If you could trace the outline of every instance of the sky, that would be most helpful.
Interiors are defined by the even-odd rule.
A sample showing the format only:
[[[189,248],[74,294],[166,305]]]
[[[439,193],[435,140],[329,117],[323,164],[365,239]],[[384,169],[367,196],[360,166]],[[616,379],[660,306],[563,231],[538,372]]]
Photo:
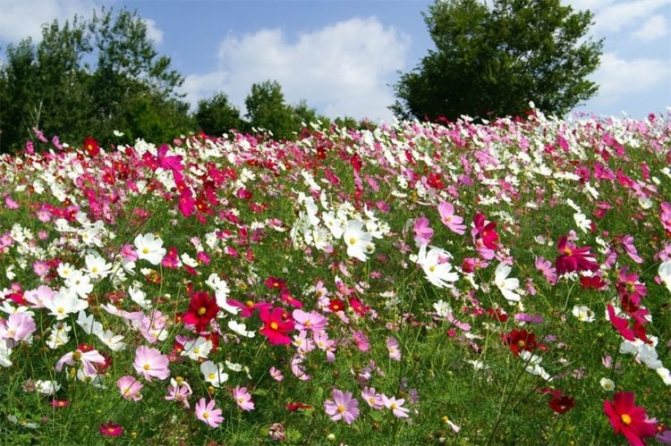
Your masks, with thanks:
[[[181,88],[191,106],[221,91],[244,113],[244,101],[253,83],[273,79],[281,84],[287,102],[295,104],[302,100],[328,117],[345,116],[390,121],[394,118],[388,108],[394,101],[393,87],[401,73],[414,69],[433,46],[422,15],[433,2],[428,0],[143,0],[0,0],[0,48],[29,36],[39,41],[41,24],[57,19],[63,21],[77,14],[87,17],[102,6],[136,10],[145,21],[158,53],[171,57],[172,65],[186,78]],[[609,116],[629,116],[640,118],[651,112],[662,113],[671,105],[671,0],[562,0],[577,9],[591,9],[595,15],[595,23],[589,34],[594,40],[605,38],[600,68],[589,77],[600,85],[599,94],[575,108],[574,112]]]

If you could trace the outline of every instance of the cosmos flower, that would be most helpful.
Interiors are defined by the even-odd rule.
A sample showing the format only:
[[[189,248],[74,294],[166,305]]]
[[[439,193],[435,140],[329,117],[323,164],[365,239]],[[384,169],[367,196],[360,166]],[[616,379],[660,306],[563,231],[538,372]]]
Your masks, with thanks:
[[[216,408],[216,404],[214,400],[210,400],[207,404],[205,398],[201,398],[197,403],[195,407],[195,414],[197,418],[205,423],[210,427],[215,428],[219,426],[224,420],[221,409]]]
[[[324,403],[324,409],[327,415],[329,415],[333,421],[343,420],[346,424],[352,424],[359,415],[358,401],[354,398],[352,398],[352,392],[344,392],[337,389],[332,389],[332,400],[326,400]]]
[[[656,423],[648,418],[644,408],[635,405],[635,394],[632,392],[616,392],[612,401],[604,401],[603,409],[609,420],[615,432],[624,435],[631,446],[641,446],[645,445],[644,438],[654,436],[657,432]]]

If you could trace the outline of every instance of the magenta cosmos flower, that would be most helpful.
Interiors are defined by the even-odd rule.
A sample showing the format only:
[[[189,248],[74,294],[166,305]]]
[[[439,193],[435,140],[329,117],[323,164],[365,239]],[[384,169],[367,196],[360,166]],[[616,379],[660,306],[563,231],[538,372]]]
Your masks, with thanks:
[[[205,401],[205,398],[201,398],[197,403],[195,407],[195,413],[197,418],[204,422],[211,427],[214,428],[218,427],[224,419],[221,409],[216,408],[214,400],[210,400],[207,404]]]
[[[359,416],[358,401],[352,397],[352,393],[348,392],[343,392],[337,389],[333,389],[332,394],[333,400],[326,400],[324,403],[324,407],[325,411],[331,418],[334,421],[344,420],[346,424],[350,424]]]
[[[168,378],[170,375],[170,371],[168,367],[169,361],[168,357],[164,355],[157,349],[144,346],[140,346],[136,351],[136,357],[133,365],[137,373],[141,375],[150,382],[154,378],[161,380]]]

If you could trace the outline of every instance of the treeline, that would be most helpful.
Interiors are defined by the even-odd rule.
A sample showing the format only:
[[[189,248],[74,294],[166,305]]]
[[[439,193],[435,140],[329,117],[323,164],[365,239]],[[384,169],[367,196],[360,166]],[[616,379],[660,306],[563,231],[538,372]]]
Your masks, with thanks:
[[[271,80],[253,85],[245,103],[248,113],[243,117],[238,109],[231,105],[223,91],[199,103],[196,112],[191,112],[179,89],[185,78],[171,67],[171,59],[158,54],[148,34],[146,24],[136,12],[104,10],[87,19],[77,17],[60,25],[57,21],[42,27],[42,40],[36,43],[29,38],[5,48],[6,59],[0,68],[0,153],[16,151],[24,147],[25,142],[36,137],[36,129],[49,136],[58,135],[61,141],[79,145],[87,135],[93,135],[103,144],[132,142],[137,138],[166,143],[179,135],[201,130],[209,135],[219,136],[233,129],[244,132],[262,128],[271,132],[276,139],[294,139],[304,123],[320,120],[327,125],[330,121],[303,102],[296,105],[287,104],[279,84]],[[353,118],[337,119],[339,125],[359,126]]]

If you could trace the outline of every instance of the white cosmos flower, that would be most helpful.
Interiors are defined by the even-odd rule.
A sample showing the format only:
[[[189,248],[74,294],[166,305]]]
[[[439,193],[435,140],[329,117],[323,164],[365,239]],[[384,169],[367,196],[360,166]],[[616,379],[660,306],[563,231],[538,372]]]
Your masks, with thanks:
[[[55,316],[57,320],[65,320],[69,314],[76,313],[87,308],[88,308],[88,302],[84,300],[79,299],[74,293],[68,292],[65,290],[61,290],[61,292],[57,293],[51,301],[45,302],[45,307],[51,311],[51,315]]]
[[[458,280],[458,274],[452,271],[452,266],[449,262],[452,256],[446,251],[440,248],[432,246],[427,253],[426,245],[421,245],[417,258],[417,262],[422,268],[425,273],[427,280],[434,285],[440,288],[446,287],[450,282],[454,282]]]
[[[49,337],[46,342],[47,346],[52,349],[56,349],[68,343],[70,338],[68,334],[71,330],[71,327],[66,323],[55,323],[51,328]]]
[[[95,253],[85,256],[86,269],[90,277],[94,279],[101,279],[107,277],[111,272],[112,265],[106,262],[101,256]]]
[[[143,259],[154,265],[158,265],[161,261],[166,253],[166,249],[163,246],[163,241],[158,237],[151,233],[144,235],[139,235],[135,238],[134,243],[137,253],[139,259]]]
[[[57,271],[60,277],[67,280],[72,274],[75,270],[75,269],[71,264],[67,263],[62,263],[57,266]]]
[[[668,260],[660,264],[658,271],[658,273],[662,281],[671,293],[671,260]]]
[[[364,223],[359,220],[349,220],[346,225],[343,234],[343,239],[347,246],[347,252],[348,256],[357,258],[362,261],[367,261],[367,254],[370,254],[374,250],[374,246],[372,242],[372,236],[363,230]]]
[[[216,364],[211,361],[204,361],[200,366],[201,373],[203,373],[205,381],[209,383],[213,386],[219,388],[221,384],[227,381],[230,376],[224,372],[224,368],[223,364]]]
[[[65,284],[68,289],[81,298],[86,298],[93,290],[93,286],[90,281],[90,277],[79,270],[74,270],[69,277],[65,280]]]
[[[8,341],[0,338],[0,366],[5,367],[11,367],[12,363],[10,357],[12,350],[9,346]]]
[[[511,267],[503,263],[500,263],[495,270],[495,284],[499,289],[505,298],[510,301],[520,301],[520,295],[513,292],[519,288],[519,280],[516,278],[508,278],[508,276],[512,271]]]
[[[143,309],[150,309],[152,305],[151,306],[151,301],[147,300],[146,295],[141,289],[134,285],[128,288],[128,293],[131,299]]]
[[[228,327],[234,332],[240,335],[245,337],[252,338],[256,335],[254,331],[248,331],[246,325],[233,320],[228,321]]]
[[[572,310],[572,314],[580,321],[583,322],[593,322],[595,315],[593,311],[586,306],[579,306],[575,305]]]
[[[182,356],[186,356],[195,361],[202,359],[206,359],[210,352],[213,346],[212,342],[202,337],[198,337],[197,339],[185,342],[183,350],[181,353]]]

